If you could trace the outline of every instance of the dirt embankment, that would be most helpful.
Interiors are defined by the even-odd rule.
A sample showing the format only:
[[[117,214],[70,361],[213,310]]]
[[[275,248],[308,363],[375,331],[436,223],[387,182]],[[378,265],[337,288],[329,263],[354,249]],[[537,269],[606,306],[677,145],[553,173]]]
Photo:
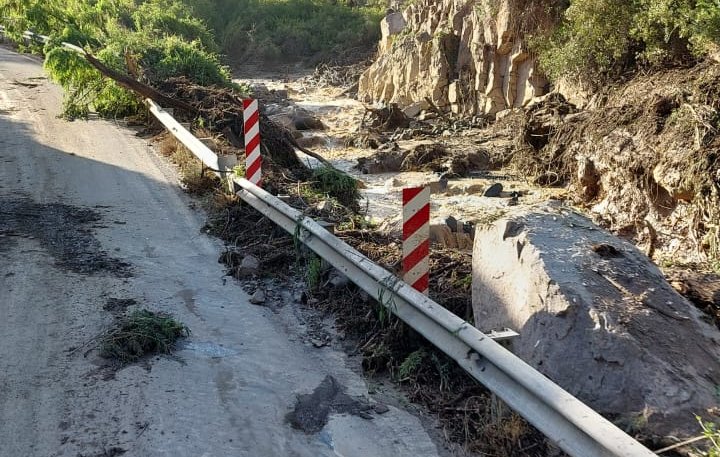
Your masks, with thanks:
[[[648,76],[638,76],[627,84],[609,91],[600,106],[580,111],[559,99],[529,107],[523,115],[523,130],[513,159],[519,169],[539,184],[568,185],[575,201],[592,214],[601,224],[622,236],[630,238],[657,262],[666,266],[685,263],[716,263],[720,258],[720,175],[718,164],[720,141],[718,131],[720,116],[720,64],[705,63],[690,69],[669,70]]]

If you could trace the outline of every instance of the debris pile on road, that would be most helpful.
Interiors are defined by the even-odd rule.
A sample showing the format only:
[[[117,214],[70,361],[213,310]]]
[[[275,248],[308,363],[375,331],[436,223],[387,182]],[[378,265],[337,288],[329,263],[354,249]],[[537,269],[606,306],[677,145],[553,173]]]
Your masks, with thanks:
[[[119,320],[116,327],[105,334],[101,340],[100,355],[105,358],[114,360],[122,364],[134,362],[145,356],[160,353],[170,353],[178,339],[188,336],[190,332],[186,326],[178,322],[168,315],[163,313],[158,313],[143,309],[135,311]]]

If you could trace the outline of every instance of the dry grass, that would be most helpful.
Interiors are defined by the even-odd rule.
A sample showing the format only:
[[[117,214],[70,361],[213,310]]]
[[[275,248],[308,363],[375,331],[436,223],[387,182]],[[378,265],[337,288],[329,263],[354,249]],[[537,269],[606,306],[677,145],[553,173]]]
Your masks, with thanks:
[[[177,166],[180,174],[181,183],[187,192],[194,195],[203,195],[212,192],[218,188],[220,181],[212,171],[205,168],[200,160],[197,159],[185,146],[180,143],[170,134],[166,132],[158,136],[156,140],[160,154],[168,158],[171,162]]]

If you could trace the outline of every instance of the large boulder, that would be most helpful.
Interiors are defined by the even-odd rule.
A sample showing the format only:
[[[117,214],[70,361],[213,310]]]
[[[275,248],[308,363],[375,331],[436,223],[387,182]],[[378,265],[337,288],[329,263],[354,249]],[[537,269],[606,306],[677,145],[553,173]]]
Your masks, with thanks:
[[[520,211],[477,231],[474,244],[472,298],[477,328],[484,331],[509,327],[521,334],[511,344],[514,353],[594,409],[630,430],[657,436],[681,436],[698,432],[695,414],[708,418],[717,413],[720,378],[720,330],[706,322],[707,318],[669,285],[658,268],[634,246],[597,227],[587,218],[566,207],[549,204]]]

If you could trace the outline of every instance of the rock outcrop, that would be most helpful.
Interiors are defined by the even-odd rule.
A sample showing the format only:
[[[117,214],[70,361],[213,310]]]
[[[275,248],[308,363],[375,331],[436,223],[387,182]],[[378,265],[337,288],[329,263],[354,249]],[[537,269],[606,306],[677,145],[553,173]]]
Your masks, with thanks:
[[[634,246],[597,227],[588,219],[566,208],[546,205],[497,221],[487,229],[477,229],[473,257],[473,306],[478,329],[485,331],[510,327],[521,333],[512,343],[513,352],[588,405],[630,430],[660,436],[683,436],[698,432],[694,414],[710,418],[717,413],[717,386],[720,382],[720,331],[705,321],[705,316],[672,289],[656,266]]]
[[[542,6],[534,7],[535,3],[516,0],[418,0],[406,7],[403,12],[390,13],[381,23],[382,37],[377,61],[362,75],[359,84],[359,99],[367,103],[398,103],[402,108],[428,99],[439,108],[462,115],[489,114],[525,105],[534,97],[545,94],[549,85],[539,71],[523,37],[531,19],[534,27],[550,21]]]

